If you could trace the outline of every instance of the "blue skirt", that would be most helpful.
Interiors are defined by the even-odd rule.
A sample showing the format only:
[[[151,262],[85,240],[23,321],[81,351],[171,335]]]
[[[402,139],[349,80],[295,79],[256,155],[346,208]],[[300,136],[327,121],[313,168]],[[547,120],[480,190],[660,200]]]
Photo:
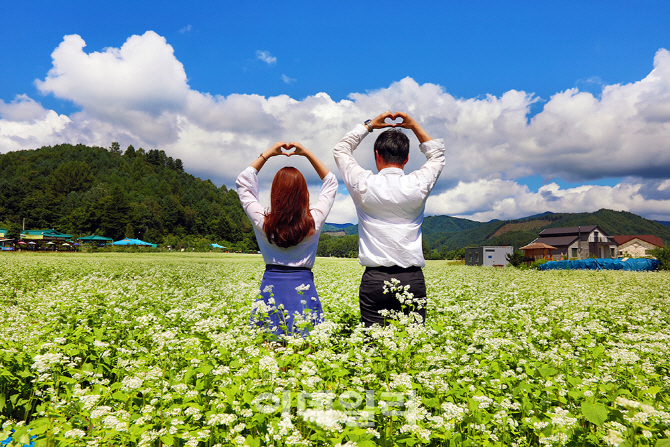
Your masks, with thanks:
[[[314,283],[312,271],[308,268],[273,265],[267,264],[261,285],[261,298],[254,303],[250,322],[263,327],[276,336],[283,334],[292,335],[308,335],[310,328],[323,321],[323,310]]]

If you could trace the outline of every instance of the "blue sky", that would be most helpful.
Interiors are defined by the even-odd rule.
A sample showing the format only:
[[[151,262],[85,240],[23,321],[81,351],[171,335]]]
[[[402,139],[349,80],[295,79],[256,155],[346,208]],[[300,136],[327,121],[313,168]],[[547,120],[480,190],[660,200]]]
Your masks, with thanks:
[[[461,2],[390,2],[382,6],[359,2],[103,2],[4,2],[0,43],[0,153],[65,142],[107,146],[113,141],[138,147],[163,149],[184,161],[187,172],[232,187],[237,173],[263,149],[278,140],[297,140],[306,144],[335,169],[330,151],[339,138],[356,123],[389,109],[407,111],[422,121],[433,137],[446,139],[448,163],[427,205],[427,214],[447,214],[479,220],[515,218],[546,211],[577,212],[606,208],[626,210],[654,219],[670,220],[670,57],[669,4],[661,1]],[[330,222],[356,221],[350,199],[340,193]],[[357,157],[363,166],[374,168],[369,152],[374,136],[365,140]],[[307,164],[298,163],[316,193],[319,181]],[[266,187],[282,161],[261,174]],[[412,152],[409,169],[421,165],[421,153]]]

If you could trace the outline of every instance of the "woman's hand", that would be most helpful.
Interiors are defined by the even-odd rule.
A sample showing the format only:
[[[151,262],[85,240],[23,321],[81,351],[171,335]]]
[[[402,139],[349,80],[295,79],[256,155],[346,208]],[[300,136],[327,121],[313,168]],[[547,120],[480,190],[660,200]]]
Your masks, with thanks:
[[[281,141],[276,143],[268,149],[261,153],[250,165],[258,171],[262,168],[269,158],[280,155],[289,155],[285,152],[283,152],[283,149],[288,149],[288,145],[285,141]]]
[[[285,149],[289,149],[289,145],[284,141],[281,141],[276,143],[263,153],[263,155],[267,158],[280,155],[288,155],[282,150]]]
[[[312,153],[301,144],[302,143],[296,142],[289,142],[285,148],[289,150],[294,149],[293,151],[288,152],[284,152],[285,155],[290,156],[292,155],[307,156],[311,154]]]

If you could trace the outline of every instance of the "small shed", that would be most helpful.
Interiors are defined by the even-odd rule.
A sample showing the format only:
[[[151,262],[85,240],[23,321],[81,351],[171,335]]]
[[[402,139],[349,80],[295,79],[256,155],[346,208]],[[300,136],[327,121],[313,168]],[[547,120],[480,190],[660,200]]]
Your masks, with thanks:
[[[465,249],[465,265],[489,266],[500,267],[505,267],[508,263],[506,255],[512,255],[514,250],[512,246],[484,246],[480,247],[469,247]]]
[[[553,250],[556,250],[556,247],[544,243],[538,242],[534,242],[526,246],[520,248],[520,250],[523,250],[526,258],[530,258],[536,260],[542,259],[553,260]]]

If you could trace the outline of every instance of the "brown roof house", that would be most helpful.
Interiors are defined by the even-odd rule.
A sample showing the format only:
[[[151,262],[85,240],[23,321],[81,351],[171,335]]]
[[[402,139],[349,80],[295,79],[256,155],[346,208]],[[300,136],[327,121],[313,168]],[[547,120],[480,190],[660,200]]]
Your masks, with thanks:
[[[603,258],[616,258],[618,255],[618,245],[613,238],[604,233],[600,227],[596,225],[588,225],[574,227],[550,228],[543,230],[535,240],[530,244],[540,243],[552,246],[551,254],[555,260],[562,257],[566,259],[586,259],[590,257]]]
[[[613,238],[617,244],[620,255],[631,257],[644,257],[649,255],[647,251],[657,248],[662,248],[664,245],[661,238],[651,235],[625,235],[621,236],[614,236]]]
[[[526,258],[536,260],[543,259],[550,260],[554,260],[553,255],[553,251],[558,249],[557,248],[547,244],[539,242],[534,242],[530,244],[520,248],[520,250],[523,250]]]

